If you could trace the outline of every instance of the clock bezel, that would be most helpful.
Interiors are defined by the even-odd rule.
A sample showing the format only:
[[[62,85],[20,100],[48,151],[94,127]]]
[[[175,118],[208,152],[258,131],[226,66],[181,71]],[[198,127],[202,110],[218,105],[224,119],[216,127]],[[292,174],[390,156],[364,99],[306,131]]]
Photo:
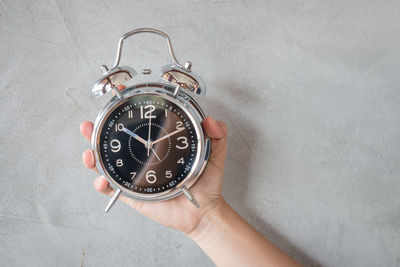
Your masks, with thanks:
[[[199,178],[207,164],[210,150],[210,140],[202,131],[201,123],[205,116],[201,109],[192,97],[184,92],[180,92],[174,96],[174,87],[160,83],[147,83],[145,84],[137,84],[121,91],[122,99],[114,96],[98,115],[95,122],[92,137],[92,146],[95,156],[96,166],[100,173],[108,180],[111,187],[117,190],[119,189],[123,194],[135,199],[145,201],[161,201],[176,197],[182,193],[182,187],[191,188]],[[173,187],[162,192],[154,193],[141,193],[132,191],[120,185],[108,172],[101,158],[100,149],[101,149],[100,138],[101,131],[109,115],[118,107],[137,95],[156,95],[162,97],[178,106],[184,111],[191,121],[195,130],[199,143],[194,163],[188,175]]]

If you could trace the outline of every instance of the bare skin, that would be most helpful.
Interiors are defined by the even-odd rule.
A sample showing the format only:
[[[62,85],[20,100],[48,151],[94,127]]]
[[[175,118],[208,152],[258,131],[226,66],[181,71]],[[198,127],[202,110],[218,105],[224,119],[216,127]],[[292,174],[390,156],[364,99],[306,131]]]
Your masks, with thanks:
[[[140,202],[122,195],[118,198],[137,211],[161,224],[178,230],[187,235],[200,246],[207,255],[219,266],[300,266],[243,220],[225,201],[222,196],[222,188],[226,155],[227,128],[225,124],[208,117],[201,123],[206,133],[211,139],[211,152],[209,162],[202,176],[191,190],[202,207],[196,209],[189,200],[183,195],[167,201],[159,202]],[[100,175],[93,183],[96,190],[109,196],[113,195],[114,191],[109,185],[107,180]],[[95,164],[93,150],[86,150],[83,154],[83,164],[88,168],[98,173]],[[81,133],[89,142],[93,129],[93,122],[83,122],[80,126]]]

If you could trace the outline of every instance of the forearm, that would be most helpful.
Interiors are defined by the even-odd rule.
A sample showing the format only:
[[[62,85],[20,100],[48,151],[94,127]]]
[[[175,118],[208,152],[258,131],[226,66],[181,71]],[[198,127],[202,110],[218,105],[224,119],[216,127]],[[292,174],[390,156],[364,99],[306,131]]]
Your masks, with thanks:
[[[253,228],[223,200],[218,207],[209,212],[203,217],[198,226],[190,235],[190,236],[214,262],[218,266],[300,266],[290,258],[282,251],[264,237]]]

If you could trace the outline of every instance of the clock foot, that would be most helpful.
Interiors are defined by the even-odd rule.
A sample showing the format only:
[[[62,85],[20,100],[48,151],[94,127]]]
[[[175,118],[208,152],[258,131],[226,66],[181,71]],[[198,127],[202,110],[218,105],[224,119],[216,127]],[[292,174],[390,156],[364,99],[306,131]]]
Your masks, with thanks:
[[[185,195],[192,203],[196,208],[200,208],[200,206],[198,202],[195,198],[194,196],[185,185],[184,187],[183,185],[182,190]]]
[[[108,212],[113,205],[116,200],[117,200],[121,192],[121,190],[119,189],[117,189],[113,196],[110,200],[106,208],[105,207],[105,212]]]

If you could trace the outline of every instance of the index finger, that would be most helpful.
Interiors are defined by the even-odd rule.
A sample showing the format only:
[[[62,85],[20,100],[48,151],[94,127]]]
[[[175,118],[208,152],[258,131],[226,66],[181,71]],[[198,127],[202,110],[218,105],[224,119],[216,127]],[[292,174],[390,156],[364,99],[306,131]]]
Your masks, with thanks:
[[[83,136],[89,141],[91,140],[91,136],[93,131],[93,123],[89,121],[85,121],[80,124],[80,131]]]

